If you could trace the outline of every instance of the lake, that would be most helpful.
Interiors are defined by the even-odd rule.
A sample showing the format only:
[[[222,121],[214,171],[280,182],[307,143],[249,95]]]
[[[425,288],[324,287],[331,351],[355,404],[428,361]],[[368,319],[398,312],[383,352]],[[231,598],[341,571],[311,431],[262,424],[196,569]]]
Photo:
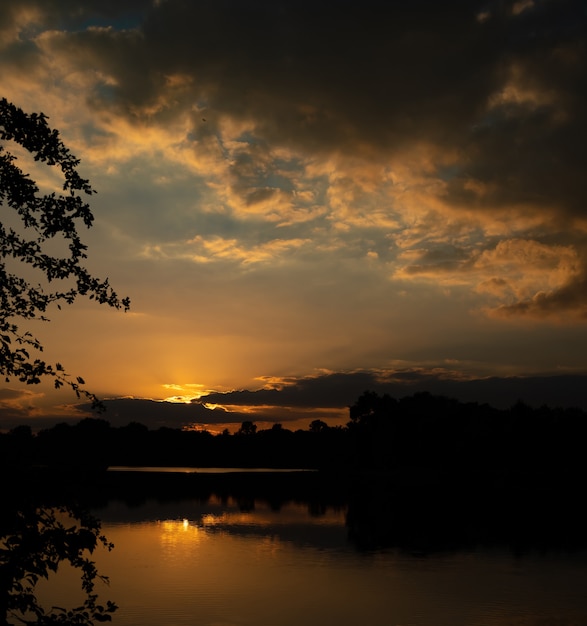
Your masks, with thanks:
[[[101,551],[95,556],[101,572],[109,576],[111,585],[100,589],[100,595],[117,603],[119,607],[112,624],[124,626],[365,626],[578,626],[587,624],[587,550],[550,543],[525,543],[513,550],[501,536],[494,541],[419,541],[401,541],[392,533],[388,540],[374,539],[377,529],[390,524],[389,503],[363,517],[366,502],[323,501],[314,494],[306,498],[297,493],[276,498],[255,495],[250,489],[233,492],[224,488],[172,495],[114,497],[92,509],[102,521],[105,536],[116,545],[112,552]],[[48,603],[72,605],[71,591],[74,581],[66,569],[39,591]],[[422,527],[447,524],[431,515]],[[410,526],[411,513],[396,527]],[[418,518],[435,510],[418,509]],[[394,497],[393,503],[403,507],[407,502]],[[348,510],[359,503],[361,511]]]

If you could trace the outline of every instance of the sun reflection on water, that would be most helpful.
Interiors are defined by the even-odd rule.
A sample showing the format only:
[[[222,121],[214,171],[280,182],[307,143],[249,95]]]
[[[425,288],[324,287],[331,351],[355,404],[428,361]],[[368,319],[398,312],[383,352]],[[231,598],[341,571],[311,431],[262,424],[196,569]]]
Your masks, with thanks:
[[[207,538],[206,533],[198,524],[192,522],[186,518],[174,520],[175,519],[161,520],[157,523],[159,539],[161,546],[168,554],[171,558],[176,559],[178,554],[193,550]]]

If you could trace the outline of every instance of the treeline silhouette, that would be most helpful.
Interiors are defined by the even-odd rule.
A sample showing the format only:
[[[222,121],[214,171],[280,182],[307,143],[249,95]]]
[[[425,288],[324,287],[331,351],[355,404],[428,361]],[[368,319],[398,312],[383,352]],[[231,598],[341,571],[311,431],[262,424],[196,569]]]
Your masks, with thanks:
[[[213,434],[207,431],[185,430],[163,427],[152,431],[136,421],[123,427],[113,427],[103,418],[85,418],[75,425],[63,423],[34,434],[29,426],[20,426],[0,436],[0,457],[4,466],[43,466],[68,469],[77,467],[98,468],[120,465],[162,466],[303,468],[402,473],[407,477],[453,474],[524,474],[573,477],[586,474],[587,415],[579,408],[531,407],[520,401],[507,410],[499,410],[487,404],[464,403],[452,398],[422,392],[399,399],[366,391],[350,406],[348,425],[331,427],[321,420],[313,420],[307,430],[290,430],[277,423],[268,429],[258,429],[254,422],[243,422],[236,433]]]
[[[580,409],[532,408],[519,401],[508,410],[498,410],[486,404],[464,403],[448,397],[419,393],[399,399],[365,391],[350,408],[348,424],[334,427],[315,419],[306,430],[290,430],[280,425],[259,430],[253,422],[243,422],[235,434],[163,428],[151,430],[139,423],[113,428],[105,419],[84,419],[74,425],[61,424],[34,434],[27,425],[0,435],[0,456],[8,505],[0,517],[0,539],[7,511],[33,506],[75,502],[90,509],[103,507],[114,498],[135,506],[154,499],[163,502],[185,498],[235,500],[243,510],[250,510],[261,500],[277,510],[289,502],[306,503],[312,515],[319,515],[330,506],[345,510],[350,542],[360,550],[397,549],[420,554],[506,545],[518,554],[533,550],[575,550],[587,547],[587,516],[582,497],[587,472],[586,443],[587,415]],[[206,474],[100,471],[114,465],[220,467],[313,468],[322,472]]]

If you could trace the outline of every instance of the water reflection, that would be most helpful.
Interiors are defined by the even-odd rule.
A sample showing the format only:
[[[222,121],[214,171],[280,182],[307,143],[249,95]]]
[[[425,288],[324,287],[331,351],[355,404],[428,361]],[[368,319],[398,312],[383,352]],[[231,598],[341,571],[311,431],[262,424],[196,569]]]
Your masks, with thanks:
[[[252,468],[218,467],[195,467],[173,466],[163,467],[141,466],[109,466],[108,472],[130,472],[149,473],[192,474],[232,474],[237,473],[241,474],[254,473],[269,473],[274,474],[283,473],[312,472],[317,470],[305,469]]]
[[[555,500],[533,494],[479,494],[419,488],[402,491],[370,481],[342,491],[338,478],[323,491],[314,478],[293,481],[282,475],[278,479],[260,476],[253,481],[236,477],[180,481],[149,477],[130,483],[121,480],[107,488],[109,496],[93,504],[93,512],[101,519],[104,532],[115,545],[113,553],[96,555],[97,566],[111,578],[111,595],[120,607],[113,620],[117,626],[315,626],[334,623],[338,626],[574,626],[587,625],[587,599],[584,587],[587,563],[583,534],[577,531],[584,517],[571,518],[572,506],[554,508]],[[59,597],[59,589],[46,587],[47,598]],[[558,514],[563,523],[551,524]]]
[[[338,548],[343,547],[352,549],[348,542],[348,533],[345,525],[346,507],[324,507],[319,515],[306,503],[290,503],[275,509],[269,502],[254,499],[243,506],[242,499],[212,495],[204,500],[199,499],[165,502],[149,499],[139,506],[128,507],[119,502],[114,502],[95,512],[106,526],[131,524],[138,526],[148,522],[156,524],[162,529],[172,529],[176,535],[205,537],[216,534],[263,538],[272,537],[299,546],[314,546],[320,549]]]
[[[413,557],[399,550],[357,551],[347,538],[343,511],[328,509],[322,517],[310,516],[306,505],[288,504],[278,512],[259,502],[252,511],[241,511],[236,500],[211,499],[207,502],[187,501],[160,506],[152,501],[130,511],[127,519],[120,505],[99,510],[106,531],[118,548],[100,566],[107,568],[120,602],[116,624],[152,626],[249,626],[350,625],[479,626],[532,626],[586,624],[587,610],[583,584],[587,558],[583,552],[571,555],[533,554],[518,559],[504,549],[443,553],[429,558]]]

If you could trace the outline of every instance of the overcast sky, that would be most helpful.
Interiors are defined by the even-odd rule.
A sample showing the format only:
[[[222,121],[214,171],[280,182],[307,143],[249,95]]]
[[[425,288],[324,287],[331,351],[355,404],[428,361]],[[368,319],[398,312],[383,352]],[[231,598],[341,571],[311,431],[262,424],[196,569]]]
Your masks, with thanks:
[[[82,300],[31,328],[46,347],[45,357],[84,377],[90,390],[111,401],[107,419],[169,425],[238,423],[243,419],[280,421],[303,427],[314,417],[344,424],[348,405],[367,387],[403,395],[423,388],[503,404],[518,396],[530,403],[583,404],[587,365],[587,2],[576,0],[353,2],[186,0],[3,0],[0,10],[0,95],[29,112],[44,112],[81,163],[80,170],[98,192],[91,200],[96,225],[86,234],[90,269],[132,300],[131,313],[116,312]],[[49,385],[22,388],[12,381],[0,389],[0,427],[84,415],[69,391],[51,392]],[[52,173],[42,169],[40,182],[48,187],[58,183]]]

